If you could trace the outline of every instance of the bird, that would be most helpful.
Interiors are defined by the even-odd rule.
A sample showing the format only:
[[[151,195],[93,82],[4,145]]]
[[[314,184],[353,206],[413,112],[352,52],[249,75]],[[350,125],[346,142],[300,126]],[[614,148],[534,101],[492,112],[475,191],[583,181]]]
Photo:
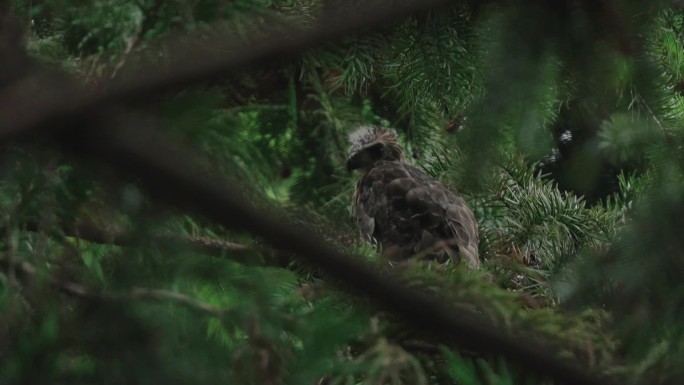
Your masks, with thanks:
[[[349,134],[349,154],[346,167],[350,173],[356,170],[364,173],[356,185],[352,200],[352,213],[363,237],[382,251],[382,256],[394,261],[408,260],[415,256],[444,263],[451,260],[456,264],[464,263],[470,268],[478,268],[480,264],[478,252],[478,226],[475,216],[463,198],[450,190],[442,183],[409,163],[406,155],[400,144],[395,130],[376,126],[362,125]]]

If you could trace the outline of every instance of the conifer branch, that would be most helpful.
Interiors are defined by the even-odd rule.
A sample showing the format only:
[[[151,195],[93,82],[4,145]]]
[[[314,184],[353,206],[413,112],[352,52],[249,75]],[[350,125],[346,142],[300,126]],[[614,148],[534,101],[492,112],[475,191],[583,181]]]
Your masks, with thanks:
[[[168,245],[182,248],[186,248],[191,251],[212,256],[223,256],[225,252],[242,254],[261,251],[257,246],[251,246],[204,236],[192,236],[170,233],[163,233],[165,234],[153,235],[152,241],[163,246]],[[64,236],[76,238],[87,242],[104,245],[121,246],[127,246],[134,245],[134,240],[132,234],[123,231],[111,230],[106,230],[91,224],[80,223],[75,226],[62,225],[59,230]],[[37,222],[25,222],[17,226],[31,232],[38,232],[42,231]]]
[[[166,233],[152,236],[152,241],[161,245],[171,245],[186,248],[192,251],[212,256],[222,256],[225,252],[236,253],[244,253],[252,251],[257,251],[257,248],[233,242],[202,236],[190,236],[170,233]],[[60,227],[60,231],[67,236],[77,238],[91,243],[119,246],[128,246],[133,244],[134,240],[132,234],[122,231],[102,229],[92,224],[80,223],[73,227],[65,225]],[[23,225],[29,231],[39,231],[38,223],[30,222]]]
[[[91,290],[80,284],[71,281],[63,280],[52,277],[49,280],[51,286],[66,294],[84,299],[100,301],[124,301],[137,300],[170,301],[184,306],[196,311],[221,318],[226,316],[231,310],[229,309],[218,308],[181,293],[166,290],[143,288],[135,288],[122,293],[116,293],[96,291]],[[19,277],[25,280],[34,278],[38,272],[36,267],[25,261],[19,261],[13,262],[5,258],[0,258],[0,265],[15,271]]]
[[[198,235],[186,235],[170,233],[152,235],[151,242],[164,249],[177,248],[185,249],[192,252],[214,257],[225,257],[243,262],[247,262],[243,257],[255,253],[267,254],[272,249],[256,245],[249,245]],[[106,230],[98,227],[93,224],[81,222],[74,226],[62,224],[59,229],[62,235],[79,239],[88,242],[102,245],[119,246],[135,246],[137,241],[133,235],[124,231]],[[24,222],[18,226],[31,232],[38,232],[42,231],[37,222]],[[279,266],[283,265],[281,257],[278,261],[265,261],[265,263]]]

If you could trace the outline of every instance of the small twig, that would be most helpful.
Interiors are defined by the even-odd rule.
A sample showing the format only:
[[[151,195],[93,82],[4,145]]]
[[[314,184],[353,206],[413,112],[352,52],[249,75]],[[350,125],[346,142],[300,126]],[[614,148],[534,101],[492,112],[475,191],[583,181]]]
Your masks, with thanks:
[[[205,303],[181,293],[157,289],[141,288],[135,288],[123,295],[124,297],[135,299],[167,300],[178,303],[197,310],[219,317],[223,317],[231,311],[230,309],[221,308],[217,308],[209,304]]]
[[[128,57],[139,40],[139,36],[135,36],[128,39],[127,42],[125,51],[123,52],[116,65],[112,71],[110,78],[111,79],[115,78],[118,72],[125,64]]]
[[[135,288],[123,293],[97,292],[90,291],[83,286],[73,282],[57,281],[53,280],[51,283],[63,292],[70,295],[83,298],[106,301],[150,300],[157,301],[169,301],[177,303],[194,310],[221,318],[230,312],[230,309],[218,308],[181,293],[157,289],[141,288]]]
[[[44,184],[42,187],[42,191],[38,196],[40,208],[37,226],[38,231],[38,235],[34,253],[45,260],[47,260],[48,236],[45,230],[51,227],[54,221],[56,216],[54,212],[56,205],[55,190],[58,184],[58,172],[59,158],[55,156],[51,156],[42,169],[42,176]]]
[[[9,284],[12,286],[16,283],[16,276],[14,264],[14,243],[12,239],[12,232],[11,215],[6,213],[5,219],[5,223],[6,229],[5,233],[7,245],[7,260],[8,258],[7,275]]]
[[[123,293],[100,292],[91,290],[75,282],[62,280],[52,277],[49,281],[51,285],[63,293],[76,297],[93,300],[104,301],[152,300],[157,301],[169,301],[183,305],[191,309],[220,318],[225,317],[232,310],[223,308],[218,308],[184,294],[176,292],[157,289],[141,288],[135,288]],[[11,262],[4,258],[0,260],[0,265],[6,265],[7,268],[17,271],[18,275],[24,279],[29,279],[34,277],[37,273],[37,269],[29,263],[24,261]]]
[[[213,256],[223,256],[226,252],[237,253],[245,253],[262,251],[256,246],[251,246],[218,239],[201,236],[189,236],[169,233],[153,236],[153,240],[161,245],[175,245],[186,248],[192,251]],[[81,222],[74,227],[64,225],[60,226],[60,231],[66,236],[93,243],[117,246],[128,246],[132,244],[133,240],[131,234],[121,231],[104,230],[91,224]],[[29,231],[36,232],[40,231],[40,226],[34,222],[26,222],[22,227]]]
[[[400,342],[400,346],[407,351],[412,352],[418,352],[426,354],[433,355],[441,354],[443,351],[441,346],[424,341],[418,340],[408,340]]]

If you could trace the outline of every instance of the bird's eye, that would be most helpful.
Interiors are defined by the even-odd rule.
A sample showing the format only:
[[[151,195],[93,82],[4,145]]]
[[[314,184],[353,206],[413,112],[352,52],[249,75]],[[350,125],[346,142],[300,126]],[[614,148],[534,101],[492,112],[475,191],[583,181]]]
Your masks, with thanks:
[[[382,143],[377,143],[370,147],[369,148],[368,150],[371,155],[374,159],[381,159],[383,156],[384,151],[385,147]]]

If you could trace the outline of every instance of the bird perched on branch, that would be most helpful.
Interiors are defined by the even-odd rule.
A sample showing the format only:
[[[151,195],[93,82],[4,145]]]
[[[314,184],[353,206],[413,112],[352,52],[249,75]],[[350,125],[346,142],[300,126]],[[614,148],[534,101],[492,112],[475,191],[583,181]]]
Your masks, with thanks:
[[[472,268],[479,267],[478,248],[478,227],[474,215],[462,197],[448,190],[446,186],[408,163],[395,131],[375,126],[362,126],[349,135],[350,147],[347,167],[350,172],[357,169],[364,173],[354,192],[352,210],[362,234],[368,241],[382,246],[382,255],[392,260],[403,260],[415,255],[419,255],[442,262],[451,260],[458,264],[462,261]]]

